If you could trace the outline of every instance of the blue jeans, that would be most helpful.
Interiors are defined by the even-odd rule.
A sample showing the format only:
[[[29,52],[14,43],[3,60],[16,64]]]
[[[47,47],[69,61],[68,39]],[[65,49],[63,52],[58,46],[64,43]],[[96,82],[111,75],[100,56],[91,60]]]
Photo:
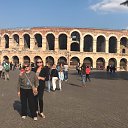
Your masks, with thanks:
[[[68,71],[64,71],[64,80],[68,80]]]
[[[82,77],[82,81],[84,85],[86,81],[86,74],[83,74]]]

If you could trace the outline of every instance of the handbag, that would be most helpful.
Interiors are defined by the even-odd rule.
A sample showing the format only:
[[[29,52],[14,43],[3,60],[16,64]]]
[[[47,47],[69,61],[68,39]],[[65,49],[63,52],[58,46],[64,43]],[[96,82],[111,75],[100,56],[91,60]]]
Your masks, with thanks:
[[[26,74],[25,72],[25,75],[29,82],[32,88],[34,96],[36,96],[38,94],[37,87],[32,86],[32,84],[30,80]]]

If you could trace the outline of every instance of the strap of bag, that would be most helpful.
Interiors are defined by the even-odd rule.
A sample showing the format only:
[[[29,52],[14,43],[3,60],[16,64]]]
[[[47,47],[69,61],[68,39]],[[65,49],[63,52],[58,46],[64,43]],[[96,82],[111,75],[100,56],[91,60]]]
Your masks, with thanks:
[[[29,82],[31,86],[32,87],[33,87],[31,82],[27,75],[26,76],[26,72],[25,75]]]

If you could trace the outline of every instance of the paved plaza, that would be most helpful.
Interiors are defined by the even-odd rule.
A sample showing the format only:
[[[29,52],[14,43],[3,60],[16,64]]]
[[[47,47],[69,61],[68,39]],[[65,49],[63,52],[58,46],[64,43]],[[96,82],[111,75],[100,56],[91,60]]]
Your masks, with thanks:
[[[70,71],[69,77],[69,81],[63,83],[62,91],[50,92],[51,93],[45,92],[44,99],[45,106],[44,107],[44,112],[46,116],[46,119],[41,119],[43,118],[38,117],[38,121],[33,121],[29,116],[24,120],[21,119],[20,114],[20,103],[19,98],[17,95],[17,90],[16,88],[18,75],[18,71],[10,71],[11,76],[9,81],[0,80],[0,128],[128,128],[128,72],[121,72],[114,75],[110,77],[106,72],[100,71],[98,72],[94,71],[91,75],[92,78],[91,81],[86,83],[87,87],[82,89],[81,84],[81,77],[76,74],[76,71]]]

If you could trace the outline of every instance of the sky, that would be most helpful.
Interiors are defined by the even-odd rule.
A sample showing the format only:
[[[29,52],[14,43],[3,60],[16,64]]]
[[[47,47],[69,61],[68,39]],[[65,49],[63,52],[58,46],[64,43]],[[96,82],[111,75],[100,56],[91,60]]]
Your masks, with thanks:
[[[0,0],[0,29],[17,28],[45,27],[43,26],[52,27],[77,27],[84,28],[115,29],[128,29],[128,7],[126,6],[120,5],[120,3],[126,1],[124,0]]]

